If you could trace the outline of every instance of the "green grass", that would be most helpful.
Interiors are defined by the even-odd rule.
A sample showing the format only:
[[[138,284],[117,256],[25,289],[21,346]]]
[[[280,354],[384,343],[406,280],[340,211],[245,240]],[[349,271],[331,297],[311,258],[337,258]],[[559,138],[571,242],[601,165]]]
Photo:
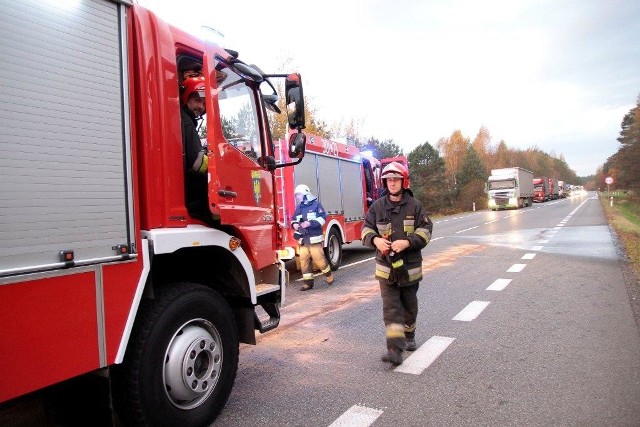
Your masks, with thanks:
[[[614,229],[620,238],[627,254],[636,273],[636,277],[640,277],[640,201],[636,198],[632,198],[625,192],[621,192],[616,195],[612,194],[608,195],[604,191],[600,198],[602,204],[605,211],[608,222]],[[613,206],[611,206],[611,197],[613,197]]]

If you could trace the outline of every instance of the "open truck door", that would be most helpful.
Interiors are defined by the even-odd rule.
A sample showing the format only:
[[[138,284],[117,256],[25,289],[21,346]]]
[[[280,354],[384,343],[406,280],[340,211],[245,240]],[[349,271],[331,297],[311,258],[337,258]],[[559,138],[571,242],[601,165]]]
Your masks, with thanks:
[[[271,96],[263,96],[259,86],[264,82],[270,77],[285,77],[285,104],[289,125],[299,130],[304,128],[305,115],[300,74],[282,75],[268,75],[261,72],[257,67],[248,65],[239,60],[237,52],[222,49],[207,42],[205,48],[204,68],[206,80],[207,138],[209,161],[208,199],[210,211],[215,219],[238,230],[245,240],[251,241],[253,251],[249,256],[254,258],[258,268],[272,264],[277,246],[277,223],[274,209],[278,204],[275,195],[273,171],[278,167],[299,163],[305,154],[305,137],[300,132],[291,138],[288,149],[290,157],[297,160],[293,163],[276,165],[265,106],[273,107],[275,103]]]

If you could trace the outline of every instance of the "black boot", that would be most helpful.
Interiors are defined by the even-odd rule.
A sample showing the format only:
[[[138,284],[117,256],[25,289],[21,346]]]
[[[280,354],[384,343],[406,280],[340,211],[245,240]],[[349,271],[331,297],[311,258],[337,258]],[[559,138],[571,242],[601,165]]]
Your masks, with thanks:
[[[404,337],[404,349],[408,351],[415,351],[419,347],[416,343],[416,333],[414,332],[405,332]]]
[[[381,360],[384,362],[388,362],[395,366],[402,364],[402,352],[398,349],[394,347],[390,347],[386,353],[382,355]]]
[[[312,289],[314,285],[314,281],[309,281],[305,280],[303,284],[300,288],[301,291],[306,291]]]
[[[407,336],[405,340],[405,350],[413,352],[414,351],[417,349],[417,345],[414,337],[411,337]]]

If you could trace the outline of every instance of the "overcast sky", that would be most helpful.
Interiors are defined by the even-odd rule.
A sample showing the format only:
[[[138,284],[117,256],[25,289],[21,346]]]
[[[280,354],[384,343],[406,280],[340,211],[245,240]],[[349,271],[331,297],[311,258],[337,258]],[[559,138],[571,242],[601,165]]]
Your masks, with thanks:
[[[619,148],[618,137],[623,116],[635,106],[640,90],[640,0],[525,0],[436,0],[314,1],[251,0],[222,2],[210,0],[138,0],[175,25],[195,33],[203,25],[212,26],[225,35],[224,46],[239,51],[241,60],[259,65],[265,72],[278,71],[288,57],[294,69],[302,73],[305,95],[317,110],[318,118],[330,124],[341,120],[358,122],[360,136],[394,140],[406,153],[427,140],[433,145],[457,129],[472,140],[482,125],[489,129],[494,145],[503,139],[511,149],[536,147],[555,156],[564,155],[569,166],[580,176],[591,175]]]

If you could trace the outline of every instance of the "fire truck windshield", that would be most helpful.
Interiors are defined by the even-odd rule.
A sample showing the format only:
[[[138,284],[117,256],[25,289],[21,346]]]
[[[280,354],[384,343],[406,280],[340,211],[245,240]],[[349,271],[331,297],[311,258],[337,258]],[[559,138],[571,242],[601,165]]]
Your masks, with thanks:
[[[226,78],[218,83],[221,89],[218,93],[218,100],[220,111],[221,124],[223,133],[228,142],[244,154],[255,160],[262,156],[262,151],[258,131],[255,96],[252,89],[245,85],[241,77],[228,68]]]

